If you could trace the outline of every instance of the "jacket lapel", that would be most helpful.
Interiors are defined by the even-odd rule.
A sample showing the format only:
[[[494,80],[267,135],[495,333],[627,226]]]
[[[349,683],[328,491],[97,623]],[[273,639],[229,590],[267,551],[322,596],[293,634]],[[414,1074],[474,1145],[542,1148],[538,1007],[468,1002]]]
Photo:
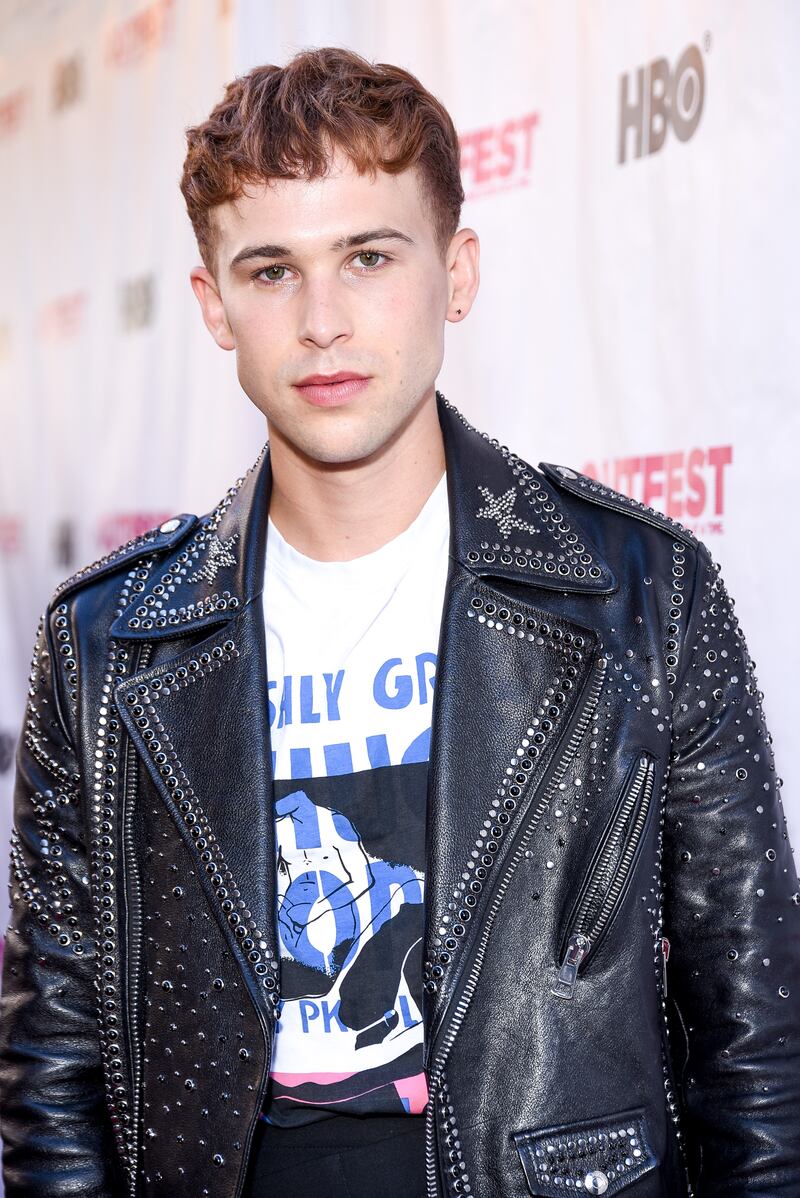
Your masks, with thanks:
[[[244,905],[253,934],[274,953],[274,935],[267,935],[273,918],[267,896],[274,869],[274,834],[271,822],[272,775],[266,700],[267,691],[263,617],[257,599],[234,618],[177,656],[137,674],[117,687],[117,702],[124,722],[177,828],[196,856],[199,871],[212,879],[212,893]],[[227,920],[234,928],[241,921]],[[227,917],[232,909],[220,908]]]
[[[561,591],[607,594],[615,590],[617,583],[608,565],[559,502],[556,493],[546,485],[544,477],[499,443],[474,429],[455,407],[439,396],[439,413],[445,448],[451,523],[451,555],[473,573],[506,581]]]
[[[597,702],[605,664],[598,656],[598,633],[556,613],[565,609],[553,590],[605,594],[617,587],[610,569],[536,473],[507,450],[472,429],[453,408],[443,408],[451,518],[451,561],[441,629],[434,697],[429,782],[424,1013],[428,1064],[434,1063],[442,1029],[454,995],[463,992],[469,964],[481,950],[480,937],[492,926],[494,901],[502,891],[504,867],[545,810]]]
[[[240,946],[239,961],[255,995],[264,1002],[264,987],[274,996],[278,956],[272,896],[276,888],[264,617],[262,606],[268,505],[272,482],[266,445],[257,462],[195,531],[190,540],[152,575],[146,589],[120,615],[110,631],[115,638],[149,642],[158,655],[158,641],[192,634],[182,651],[135,674],[116,688],[116,703],[133,741],[180,836],[192,852],[209,901],[232,944]]]
[[[536,608],[537,588],[604,594],[617,586],[607,565],[565,513],[539,475],[501,446],[473,429],[453,406],[436,396],[445,449],[451,527],[449,572],[443,612],[433,707],[429,790],[426,910],[430,1020],[457,979],[459,952],[445,949],[445,942],[467,943],[469,917],[476,926],[494,865],[534,797],[590,686],[595,635]],[[263,590],[271,474],[267,445],[254,465],[116,619],[110,634],[120,640],[156,642],[192,634],[186,648],[118,685],[116,695],[122,718],[180,835],[192,847],[211,902],[244,949],[243,964],[253,972],[278,961],[274,908],[275,876],[271,751],[268,716]],[[528,588],[525,602],[510,600],[503,587],[519,593],[520,584]]]

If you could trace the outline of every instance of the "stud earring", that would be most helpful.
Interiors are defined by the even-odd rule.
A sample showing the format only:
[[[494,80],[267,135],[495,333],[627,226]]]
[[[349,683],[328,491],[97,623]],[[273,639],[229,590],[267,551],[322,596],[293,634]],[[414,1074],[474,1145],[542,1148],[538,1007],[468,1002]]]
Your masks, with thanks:
[[[460,315],[462,310],[461,309],[457,309],[457,314],[459,314]]]

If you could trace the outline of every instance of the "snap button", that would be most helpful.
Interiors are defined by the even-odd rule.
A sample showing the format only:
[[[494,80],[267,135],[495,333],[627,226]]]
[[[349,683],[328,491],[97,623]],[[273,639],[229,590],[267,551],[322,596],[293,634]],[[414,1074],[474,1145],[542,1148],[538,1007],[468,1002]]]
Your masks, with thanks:
[[[591,1194],[604,1194],[607,1190],[609,1185],[609,1181],[606,1173],[601,1170],[594,1170],[586,1174],[584,1181],[584,1188]]]
[[[161,525],[159,529],[159,533],[167,534],[175,531],[180,525],[180,520],[177,518],[172,518]]]

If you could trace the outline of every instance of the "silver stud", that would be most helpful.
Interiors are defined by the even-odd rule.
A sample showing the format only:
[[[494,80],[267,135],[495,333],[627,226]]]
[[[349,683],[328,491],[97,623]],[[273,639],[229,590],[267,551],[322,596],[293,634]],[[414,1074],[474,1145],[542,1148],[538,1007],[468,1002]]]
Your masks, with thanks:
[[[584,1178],[583,1184],[588,1193],[593,1194],[603,1194],[607,1191],[609,1184],[608,1175],[600,1169],[588,1172]]]
[[[180,526],[180,520],[177,518],[172,518],[162,524],[159,528],[159,532],[163,534],[171,533],[177,530]]]

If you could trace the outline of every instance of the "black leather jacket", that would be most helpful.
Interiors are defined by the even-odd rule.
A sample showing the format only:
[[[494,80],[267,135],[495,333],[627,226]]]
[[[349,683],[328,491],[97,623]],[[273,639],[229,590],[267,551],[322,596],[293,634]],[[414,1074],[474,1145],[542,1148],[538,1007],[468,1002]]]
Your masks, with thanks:
[[[451,521],[451,558],[439,648],[430,761],[424,998],[429,1197],[622,1194],[629,1198],[798,1198],[800,1182],[800,895],[756,680],[730,601],[707,550],[680,526],[564,467],[535,469],[475,430],[440,396]],[[13,912],[4,963],[0,1058],[5,1177],[8,1197],[238,1198],[266,1085],[280,988],[274,912],[275,871],[262,589],[271,476],[268,449],[208,517],[177,517],[64,582],[40,623],[18,765],[12,857]]]

